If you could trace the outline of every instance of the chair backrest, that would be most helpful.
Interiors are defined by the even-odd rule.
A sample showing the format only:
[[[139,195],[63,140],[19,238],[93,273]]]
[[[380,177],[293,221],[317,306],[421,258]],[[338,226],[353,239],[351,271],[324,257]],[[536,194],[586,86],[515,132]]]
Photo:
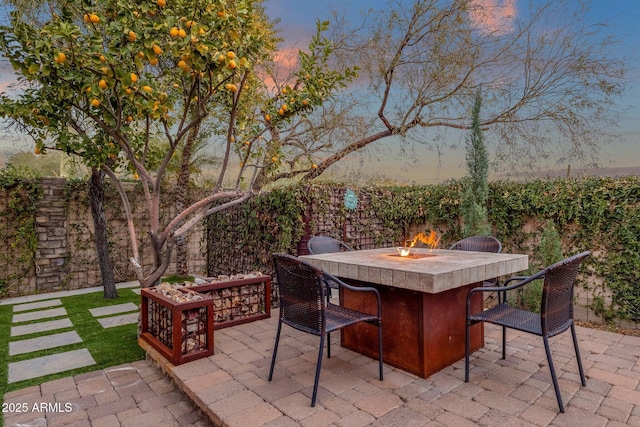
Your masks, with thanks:
[[[541,305],[540,311],[542,324],[542,334],[552,336],[564,331],[573,323],[573,308],[574,284],[580,265],[584,259],[590,255],[590,251],[586,251],[563,260],[544,269],[544,281]]]
[[[449,250],[459,250],[468,251],[487,252],[500,253],[502,248],[501,242],[496,238],[492,236],[471,236],[458,241],[451,246]]]
[[[349,246],[342,242],[338,240],[331,237],[325,236],[314,236],[307,242],[307,247],[310,253],[313,254],[331,253],[343,251],[349,251],[353,250]]]
[[[280,304],[280,316],[283,322],[299,330],[317,335],[323,335],[325,322],[324,308],[325,296],[325,288],[322,278],[322,270],[318,269],[302,260],[287,254],[272,254],[278,281]]]

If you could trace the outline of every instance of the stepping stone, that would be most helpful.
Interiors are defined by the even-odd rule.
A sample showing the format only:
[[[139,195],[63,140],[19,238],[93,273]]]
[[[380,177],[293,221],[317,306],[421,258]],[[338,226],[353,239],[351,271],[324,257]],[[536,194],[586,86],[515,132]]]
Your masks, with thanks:
[[[65,328],[73,327],[71,321],[67,318],[63,319],[41,322],[19,326],[15,326],[11,328],[11,337],[12,337],[53,330]]]
[[[95,361],[87,349],[83,348],[78,350],[71,351],[10,363],[8,371],[8,383],[13,383],[25,380],[66,371],[96,364]]]
[[[138,311],[138,307],[135,303],[127,303],[121,304],[90,309],[89,310],[94,317],[98,317],[116,314],[134,311]]]
[[[101,324],[103,328],[110,328],[130,324],[138,323],[139,317],[139,313],[131,313],[122,315],[106,317],[100,318],[96,320]]]
[[[13,312],[19,312],[50,307],[59,305],[63,305],[62,304],[60,299],[54,299],[50,300],[47,300],[24,304],[14,305]]]
[[[47,310],[28,312],[14,315],[12,321],[13,323],[17,323],[30,321],[44,319],[54,317],[66,316],[67,314],[66,309],[61,307]]]
[[[9,345],[9,353],[11,356],[48,349],[82,342],[82,340],[78,334],[74,331],[61,333],[23,340],[10,342]]]

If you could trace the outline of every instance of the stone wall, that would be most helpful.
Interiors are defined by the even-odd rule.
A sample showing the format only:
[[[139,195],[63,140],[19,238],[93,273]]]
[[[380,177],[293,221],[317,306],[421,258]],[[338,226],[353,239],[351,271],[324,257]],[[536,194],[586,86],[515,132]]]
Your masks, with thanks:
[[[6,283],[6,297],[64,290],[101,286],[101,277],[95,249],[93,222],[87,196],[87,187],[74,187],[70,190],[65,188],[66,180],[62,178],[44,178],[39,181],[44,194],[36,209],[35,215],[37,246],[34,258],[31,262],[19,266],[20,272],[13,273],[11,281],[1,277]],[[136,280],[135,273],[129,261],[132,255],[130,241],[125,218],[117,193],[112,187],[105,192],[105,210],[108,223],[110,251],[114,265],[115,278],[118,282]],[[203,227],[197,227],[189,234],[188,268],[191,273],[206,274],[206,246]],[[145,238],[146,212],[142,204],[134,207],[135,222],[141,225],[138,229],[141,234],[139,244],[143,266],[152,266],[152,254]],[[20,248],[5,248],[0,249],[4,253],[5,265],[0,266],[7,274],[13,270],[11,259],[24,258],[24,251],[20,253]],[[163,219],[173,216],[173,206],[171,202],[163,206]],[[5,199],[0,204],[0,210],[9,209]],[[173,263],[166,274],[171,274],[176,271]],[[1,224],[5,228],[11,228],[12,224]]]

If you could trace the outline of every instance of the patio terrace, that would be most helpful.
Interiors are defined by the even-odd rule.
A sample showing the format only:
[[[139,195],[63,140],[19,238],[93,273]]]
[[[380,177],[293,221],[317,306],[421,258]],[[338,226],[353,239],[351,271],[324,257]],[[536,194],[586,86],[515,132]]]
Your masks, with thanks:
[[[273,381],[269,383],[267,378],[279,311],[275,308],[271,318],[215,331],[215,355],[174,367],[150,347],[147,353],[174,382],[215,424],[232,427],[241,426],[388,426],[392,425],[413,426],[533,425],[538,426],[640,426],[640,338],[581,327],[576,328],[587,380],[587,387],[581,388],[570,333],[565,333],[551,339],[551,347],[567,412],[559,414],[541,338],[511,330],[507,331],[507,359],[500,360],[500,328],[485,324],[485,347],[471,355],[470,383],[464,383],[464,365],[462,360],[432,376],[424,379],[386,365],[384,382],[378,381],[376,361],[340,347],[338,334],[332,334],[332,359],[324,359],[316,408],[309,407],[319,338],[284,327]]]

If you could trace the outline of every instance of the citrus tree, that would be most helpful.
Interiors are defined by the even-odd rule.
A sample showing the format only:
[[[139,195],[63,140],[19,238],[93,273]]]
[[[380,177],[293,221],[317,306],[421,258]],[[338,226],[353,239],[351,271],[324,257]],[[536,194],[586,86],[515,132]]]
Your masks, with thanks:
[[[58,1],[50,17],[36,26],[19,11],[12,12],[10,25],[0,27],[1,51],[11,62],[24,87],[16,100],[3,95],[0,99],[0,115],[10,119],[33,137],[37,154],[54,148],[79,155],[88,166],[104,171],[120,193],[131,240],[131,259],[142,286],[152,286],[168,268],[176,241],[206,216],[242,202],[253,195],[257,177],[272,174],[284,166],[286,154],[279,139],[272,136],[289,127],[293,118],[308,115],[355,75],[353,70],[333,71],[328,66],[333,47],[320,35],[327,25],[320,23],[307,52],[301,52],[294,85],[280,86],[266,83],[278,39],[258,2],[252,0],[193,2],[181,0],[160,0],[138,4],[122,0],[92,1]],[[188,140],[195,141],[206,122],[213,138],[217,138],[219,163],[215,185],[207,196],[186,206],[173,218],[161,219],[160,211],[163,178],[172,159],[183,151]],[[153,266],[142,266],[138,235],[132,216],[132,207],[123,178],[129,177],[141,185],[149,220],[147,233],[154,257]],[[314,164],[305,161],[305,167],[312,172]]]

